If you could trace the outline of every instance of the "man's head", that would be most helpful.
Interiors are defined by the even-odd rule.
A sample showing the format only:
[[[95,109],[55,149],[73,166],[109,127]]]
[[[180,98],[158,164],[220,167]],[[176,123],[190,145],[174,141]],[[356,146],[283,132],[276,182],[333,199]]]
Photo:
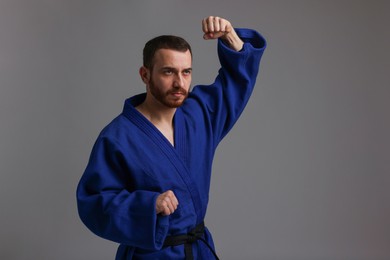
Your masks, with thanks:
[[[171,108],[179,107],[184,101],[188,95],[192,77],[192,54],[190,45],[182,38],[175,36],[168,36],[164,35],[155,38],[147,42],[144,48],[143,55],[143,67],[140,68],[140,75],[147,88],[147,99],[150,100],[156,101],[165,106]]]

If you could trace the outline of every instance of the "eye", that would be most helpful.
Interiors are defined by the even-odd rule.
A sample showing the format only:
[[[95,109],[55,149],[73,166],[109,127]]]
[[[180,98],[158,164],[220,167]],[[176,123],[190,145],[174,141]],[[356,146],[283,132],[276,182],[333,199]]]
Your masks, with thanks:
[[[166,75],[172,75],[173,74],[173,70],[169,69],[165,69],[164,71],[163,69],[163,73]]]
[[[185,75],[191,75],[192,71],[191,69],[186,69],[188,70],[184,70],[183,73]]]

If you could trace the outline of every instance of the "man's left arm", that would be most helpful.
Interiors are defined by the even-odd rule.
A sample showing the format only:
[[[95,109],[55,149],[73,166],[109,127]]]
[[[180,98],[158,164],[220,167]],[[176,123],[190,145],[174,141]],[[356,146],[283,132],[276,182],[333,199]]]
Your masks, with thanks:
[[[192,95],[204,107],[205,115],[213,130],[213,135],[214,143],[217,145],[220,141],[231,129],[239,117],[247,103],[254,87],[259,69],[260,60],[266,45],[265,39],[257,32],[251,29],[235,29],[228,20],[219,17],[211,16],[202,20],[203,37],[205,40],[218,39],[218,55],[221,63],[221,67],[214,83],[208,86],[198,86],[193,88]]]

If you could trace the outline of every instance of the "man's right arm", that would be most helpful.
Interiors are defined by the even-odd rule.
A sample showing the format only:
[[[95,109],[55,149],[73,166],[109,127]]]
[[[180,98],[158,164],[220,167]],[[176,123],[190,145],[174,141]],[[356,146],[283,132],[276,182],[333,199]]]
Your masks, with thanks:
[[[156,211],[157,200],[161,199],[161,194],[155,191],[139,190],[131,190],[130,186],[129,174],[124,168],[127,163],[124,154],[124,150],[119,143],[109,138],[103,137],[99,137],[92,150],[89,162],[77,188],[77,199],[79,215],[84,224],[95,234],[106,239],[119,243],[141,248],[152,250],[157,250],[161,248],[169,227],[169,217],[164,215],[164,210],[158,215]]]

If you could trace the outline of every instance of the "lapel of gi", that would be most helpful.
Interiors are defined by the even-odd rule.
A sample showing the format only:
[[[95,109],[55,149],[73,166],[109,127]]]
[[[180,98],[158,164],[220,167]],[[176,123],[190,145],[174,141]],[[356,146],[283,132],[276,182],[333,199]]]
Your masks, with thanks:
[[[192,200],[197,216],[197,223],[203,222],[202,215],[202,206],[200,194],[196,184],[192,178],[189,170],[185,162],[187,159],[188,149],[185,144],[184,122],[184,118],[180,109],[177,109],[174,119],[175,148],[171,144],[159,130],[149,121],[132,106],[128,100],[125,105],[125,108],[123,114],[149,136],[158,146],[177,171],[178,174],[184,182]]]

